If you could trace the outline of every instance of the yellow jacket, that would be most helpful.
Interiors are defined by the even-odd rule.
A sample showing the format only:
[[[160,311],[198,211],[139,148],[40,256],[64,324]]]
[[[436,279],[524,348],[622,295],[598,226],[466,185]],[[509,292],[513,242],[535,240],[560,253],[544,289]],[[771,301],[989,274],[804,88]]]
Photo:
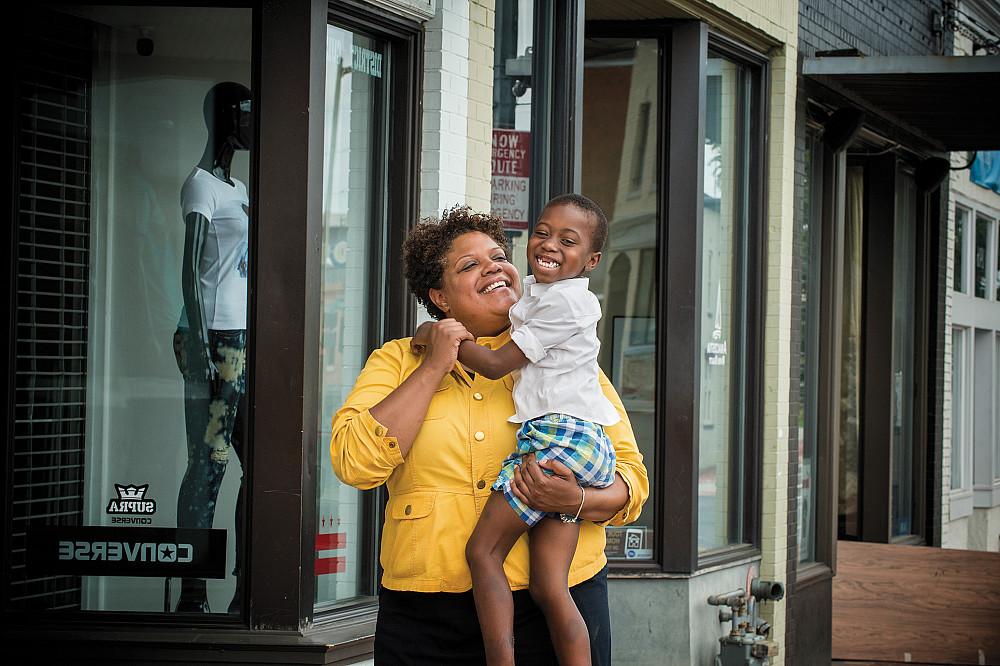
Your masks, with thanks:
[[[393,391],[420,365],[421,357],[410,352],[409,339],[393,340],[371,354],[347,400],[334,417],[330,447],[334,471],[344,483],[365,490],[387,483],[389,496],[381,544],[382,584],[390,590],[429,592],[461,592],[471,589],[471,578],[464,554],[466,543],[485,504],[503,460],[514,450],[517,425],[506,420],[514,411],[511,377],[493,381],[478,375],[473,379],[459,366],[445,377],[432,399],[425,420],[405,460],[384,427],[373,418],[369,410]],[[620,526],[636,520],[648,495],[648,478],[628,417],[613,387],[602,372],[601,383],[605,393],[622,417],[620,422],[605,429],[616,449],[616,469],[630,489],[626,506],[607,523]],[[584,522],[568,580],[571,586],[593,577],[606,565],[604,527],[591,522]],[[519,538],[504,564],[512,590],[528,587],[528,552],[526,536]],[[510,340],[509,331],[494,338],[479,338],[476,342],[497,348]]]

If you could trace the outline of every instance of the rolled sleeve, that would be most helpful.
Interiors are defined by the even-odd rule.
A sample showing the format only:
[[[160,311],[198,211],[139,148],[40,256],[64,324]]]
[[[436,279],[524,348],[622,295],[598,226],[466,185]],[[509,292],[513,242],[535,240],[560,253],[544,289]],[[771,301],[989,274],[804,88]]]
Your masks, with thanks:
[[[602,371],[600,377],[601,386],[605,395],[619,413],[621,421],[604,429],[606,433],[613,443],[616,456],[616,471],[624,481],[628,489],[628,499],[624,506],[614,515],[600,524],[619,526],[633,522],[639,517],[643,505],[648,498],[649,490],[648,475],[626,411],[615,389]]]
[[[523,326],[511,332],[511,340],[521,351],[529,361],[533,363],[542,359],[546,354],[546,349],[531,330],[528,326]]]
[[[347,484],[360,489],[369,489],[383,484],[394,469],[404,462],[396,438],[388,435],[388,429],[371,415],[370,408],[376,405],[400,384],[399,344],[391,343],[372,353],[358,378],[353,390],[333,419],[330,450],[333,469],[340,480]]]

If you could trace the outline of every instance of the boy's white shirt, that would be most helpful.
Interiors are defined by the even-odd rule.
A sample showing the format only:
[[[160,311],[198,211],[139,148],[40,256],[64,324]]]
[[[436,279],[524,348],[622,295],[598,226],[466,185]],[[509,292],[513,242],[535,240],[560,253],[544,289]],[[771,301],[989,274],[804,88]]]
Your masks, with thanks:
[[[519,423],[550,413],[561,413],[604,425],[612,425],[620,420],[618,413],[601,391],[597,359],[600,347],[596,326],[602,315],[599,300],[588,288],[589,278],[576,278],[541,284],[530,275],[523,280],[523,297],[510,309],[511,339],[531,362],[516,373],[513,396],[516,412],[508,421]]]

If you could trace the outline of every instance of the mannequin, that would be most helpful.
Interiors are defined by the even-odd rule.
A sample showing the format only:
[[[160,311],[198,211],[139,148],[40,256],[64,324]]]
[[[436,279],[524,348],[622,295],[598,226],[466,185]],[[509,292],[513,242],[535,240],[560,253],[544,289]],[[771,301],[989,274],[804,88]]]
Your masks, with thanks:
[[[246,416],[246,334],[248,218],[249,200],[245,184],[231,177],[231,165],[235,152],[252,148],[252,119],[250,111],[250,91],[239,83],[225,82],[214,85],[205,96],[204,109],[208,138],[203,156],[181,188],[181,203],[186,227],[181,273],[184,308],[174,339],[175,358],[184,380],[188,461],[178,496],[177,527],[212,528],[216,502],[232,448],[242,460],[243,426]],[[205,580],[184,578],[175,612],[209,612]],[[236,591],[228,612],[239,611],[243,483],[242,478],[236,509]]]

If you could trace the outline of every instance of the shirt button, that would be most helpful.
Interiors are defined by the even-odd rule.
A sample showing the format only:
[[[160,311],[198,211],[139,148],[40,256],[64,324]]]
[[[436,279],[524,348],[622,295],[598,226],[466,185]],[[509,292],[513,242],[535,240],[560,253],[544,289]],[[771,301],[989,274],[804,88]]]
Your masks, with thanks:
[[[479,392],[477,392],[473,394],[473,398],[478,401],[484,400],[483,399],[483,394]]]
[[[477,488],[481,490],[481,489],[485,488],[486,484],[485,481],[481,480],[477,483]]]
[[[410,505],[406,505],[404,510],[404,514],[409,516],[412,512],[412,506]]]
[[[485,438],[485,433],[481,431],[477,431],[474,435],[475,440],[479,441],[483,441]]]
[[[376,426],[375,431],[376,435],[380,437],[384,435],[386,431],[384,427],[380,425]]]

